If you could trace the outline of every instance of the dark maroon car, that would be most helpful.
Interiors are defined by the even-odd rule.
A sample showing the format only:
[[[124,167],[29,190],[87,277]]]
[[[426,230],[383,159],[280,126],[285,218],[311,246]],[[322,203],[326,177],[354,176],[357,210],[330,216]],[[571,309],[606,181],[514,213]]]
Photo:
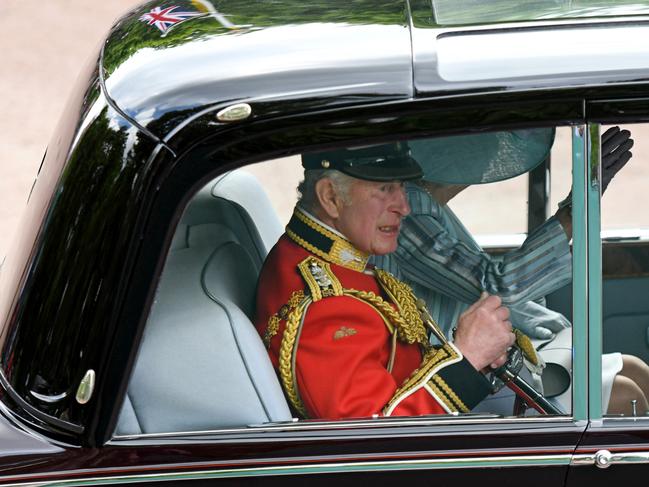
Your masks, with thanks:
[[[649,471],[649,417],[640,406],[633,414],[607,415],[603,400],[601,352],[624,352],[649,361],[649,139],[649,3],[625,1],[385,0],[159,1],[144,4],[117,21],[93,63],[85,70],[45,156],[29,200],[25,219],[0,269],[1,352],[0,373],[1,485],[86,485],[167,483],[193,485],[331,485],[385,484],[484,485],[643,485]],[[290,214],[301,171],[299,155],[307,151],[433,137],[453,148],[459,137],[549,127],[554,135],[543,163],[531,172],[499,186],[478,188],[454,208],[494,259],[513,248],[552,213],[551,207],[571,189],[573,199],[572,284],[545,295],[547,306],[571,321],[572,339],[553,352],[567,361],[570,385],[546,396],[563,396],[561,414],[476,412],[469,414],[310,420],[294,419],[253,322],[257,273]],[[635,135],[634,158],[601,200],[600,126],[623,125]]]

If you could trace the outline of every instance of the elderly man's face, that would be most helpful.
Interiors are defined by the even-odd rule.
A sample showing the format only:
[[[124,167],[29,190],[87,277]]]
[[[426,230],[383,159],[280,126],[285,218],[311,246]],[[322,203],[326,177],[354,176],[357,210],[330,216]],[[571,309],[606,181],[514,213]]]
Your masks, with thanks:
[[[354,179],[350,189],[349,201],[339,209],[339,214],[334,225],[357,249],[375,255],[380,255],[396,251],[401,220],[411,212],[407,201],[403,182],[377,182]]]

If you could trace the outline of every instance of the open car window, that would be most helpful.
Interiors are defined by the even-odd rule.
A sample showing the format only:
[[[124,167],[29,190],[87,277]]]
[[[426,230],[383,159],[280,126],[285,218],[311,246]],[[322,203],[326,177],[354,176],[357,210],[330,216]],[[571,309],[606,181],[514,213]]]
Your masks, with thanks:
[[[630,131],[634,142],[632,159],[608,183],[606,175],[606,155],[602,153],[602,189],[604,193],[601,200],[602,290],[602,347],[606,355],[614,357],[601,363],[603,377],[615,375],[613,383],[602,382],[602,396],[608,395],[608,388],[613,387],[613,395],[620,398],[608,407],[602,404],[602,413],[610,418],[647,417],[649,406],[647,402],[648,387],[644,379],[649,371],[646,364],[649,360],[649,307],[647,303],[647,291],[649,287],[649,218],[646,210],[649,200],[646,189],[649,178],[649,148],[646,137],[649,126],[645,124],[629,124],[620,128]],[[603,138],[610,126],[602,126],[600,130]]]
[[[300,193],[296,189],[303,176],[300,155],[254,164],[217,176],[191,197],[175,230],[146,325],[116,430],[116,436],[233,429],[305,420],[288,397],[281,370],[270,359],[265,327],[260,327],[255,306],[258,278],[266,257],[283,233]],[[500,294],[512,313],[511,323],[530,339],[533,348],[520,356],[519,375],[535,390],[556,408],[554,414],[570,416],[572,406],[570,378],[572,333],[570,319],[571,256],[568,238],[555,219],[527,232],[529,169],[560,167],[564,178],[570,178],[571,154],[569,128],[538,128],[543,137],[515,178],[473,186],[447,205],[415,181],[406,186],[412,212],[400,231],[410,240],[419,228],[441,232],[424,242],[429,247],[411,248],[412,241],[395,255],[371,257],[370,264],[386,269],[411,286],[416,296],[425,300],[432,319],[450,342],[462,312],[479,297],[478,280],[491,294]],[[527,418],[540,414],[523,400],[515,400],[514,392],[491,374],[487,376],[494,393],[467,414],[453,412],[454,417]],[[473,152],[475,158],[492,157],[492,166],[502,160],[523,158],[526,137],[534,137],[534,131],[514,132],[523,152],[500,154],[502,140],[511,140],[511,132],[501,131],[499,141],[479,140]],[[451,147],[459,140],[451,135],[426,146],[424,138],[412,144],[429,153],[446,144]],[[457,257],[441,263],[438,255],[462,248]],[[480,248],[483,225],[487,225],[490,245]],[[342,418],[310,417],[305,424]],[[483,277],[461,275],[479,268],[485,273]],[[440,339],[431,335],[430,344],[439,346]],[[478,259],[474,269],[465,259]],[[331,381],[336,381],[336,372],[332,370]]]

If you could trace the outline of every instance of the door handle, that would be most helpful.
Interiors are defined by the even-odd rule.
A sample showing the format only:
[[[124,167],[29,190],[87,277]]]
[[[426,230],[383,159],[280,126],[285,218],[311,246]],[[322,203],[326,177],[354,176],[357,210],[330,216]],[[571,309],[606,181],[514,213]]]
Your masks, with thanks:
[[[600,468],[607,468],[614,464],[638,464],[649,463],[649,452],[638,452],[612,453],[608,450],[598,450],[595,454],[575,455],[571,461],[571,465],[594,465]]]

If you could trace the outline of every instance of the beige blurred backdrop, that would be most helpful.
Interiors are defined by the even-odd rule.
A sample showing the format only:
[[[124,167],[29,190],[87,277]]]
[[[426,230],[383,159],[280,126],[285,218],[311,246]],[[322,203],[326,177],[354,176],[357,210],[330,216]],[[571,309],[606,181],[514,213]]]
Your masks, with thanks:
[[[0,83],[0,258],[4,255],[15,231],[43,154],[79,72],[89,58],[95,54],[105,34],[116,19],[138,4],[142,0],[0,0],[0,44],[1,48]],[[526,176],[521,179],[506,182],[498,186],[471,187],[451,203],[471,231],[478,233],[513,233],[525,230]],[[634,128],[636,155],[631,164],[611,187],[604,201],[605,227],[649,227],[649,192],[644,189],[649,178],[649,145],[646,135],[649,131],[647,125]],[[278,165],[251,168],[268,187],[281,188],[272,197],[282,219],[287,219],[294,200],[299,167],[293,161],[278,172]],[[569,186],[570,130],[564,127],[557,135],[558,143],[553,151],[554,164],[552,206],[567,193]]]
[[[79,72],[83,65],[97,50],[104,36],[116,18],[142,2],[141,0],[0,0],[0,256],[4,256],[7,247],[16,228],[44,152]]]

